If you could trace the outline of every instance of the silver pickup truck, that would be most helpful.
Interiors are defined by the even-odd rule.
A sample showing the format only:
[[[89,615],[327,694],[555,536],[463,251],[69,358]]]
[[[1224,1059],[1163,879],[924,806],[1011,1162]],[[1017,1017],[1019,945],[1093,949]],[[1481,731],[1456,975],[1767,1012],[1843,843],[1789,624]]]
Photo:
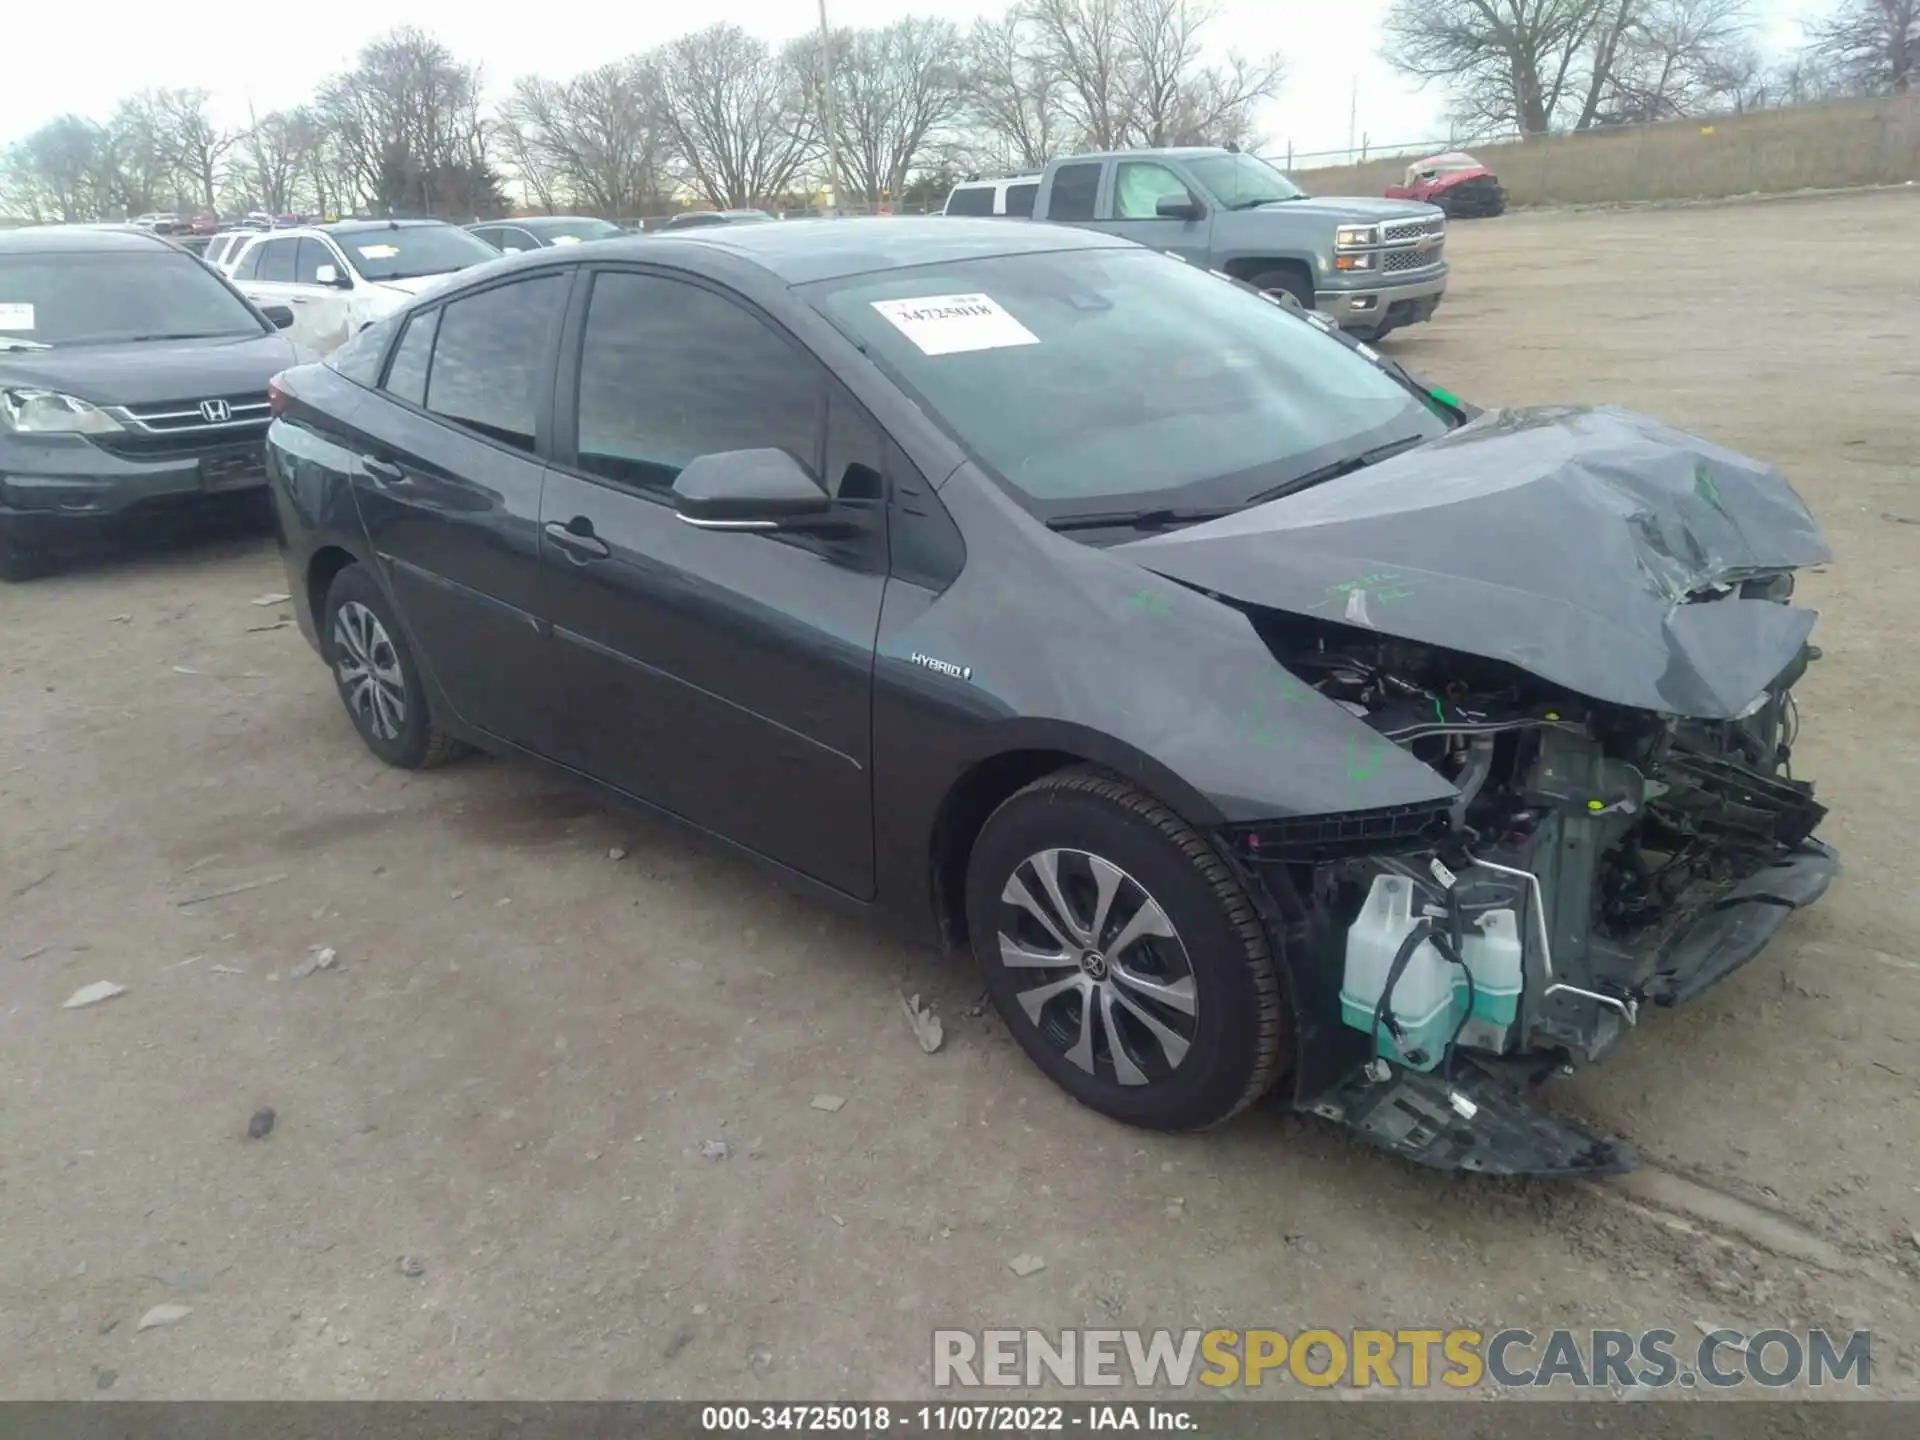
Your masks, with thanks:
[[[992,214],[1069,224],[1116,234],[1227,274],[1320,311],[1356,335],[1372,338],[1430,317],[1447,288],[1446,219],[1439,207],[1419,202],[1362,197],[1312,198],[1273,166],[1238,150],[1194,147],[1079,155],[1053,160],[1039,175],[962,182],[948,197],[947,214]]]

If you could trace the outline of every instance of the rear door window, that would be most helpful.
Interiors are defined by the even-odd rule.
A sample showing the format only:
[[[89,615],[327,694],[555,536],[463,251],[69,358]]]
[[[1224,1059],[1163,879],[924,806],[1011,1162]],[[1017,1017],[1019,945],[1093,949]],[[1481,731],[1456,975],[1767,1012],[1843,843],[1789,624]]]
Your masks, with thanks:
[[[1102,165],[1098,162],[1065,164],[1056,171],[1052,184],[1047,219],[1061,221],[1089,221],[1094,219]]]
[[[252,245],[243,252],[233,272],[233,278],[237,280],[249,280],[258,278],[258,268],[265,245],[263,241]]]
[[[534,451],[539,392],[549,379],[551,342],[567,289],[566,276],[550,274],[498,286],[443,305],[425,393],[425,405],[431,412],[489,439],[529,453]]]
[[[1007,187],[1005,212],[1008,217],[1031,218],[1038,190],[1038,182],[1027,182]]]

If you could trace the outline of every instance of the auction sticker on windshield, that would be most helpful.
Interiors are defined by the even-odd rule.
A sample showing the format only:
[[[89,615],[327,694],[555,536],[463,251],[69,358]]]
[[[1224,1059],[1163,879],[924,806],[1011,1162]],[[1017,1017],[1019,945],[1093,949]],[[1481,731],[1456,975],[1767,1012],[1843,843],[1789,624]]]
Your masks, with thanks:
[[[32,303],[10,302],[0,302],[0,331],[32,331],[35,327],[35,308]]]
[[[973,293],[870,302],[873,308],[927,355],[939,355],[1038,344],[1040,340],[987,294]]]
[[[398,248],[389,244],[376,244],[356,247],[362,257],[369,260],[379,260],[392,259],[399,254]]]

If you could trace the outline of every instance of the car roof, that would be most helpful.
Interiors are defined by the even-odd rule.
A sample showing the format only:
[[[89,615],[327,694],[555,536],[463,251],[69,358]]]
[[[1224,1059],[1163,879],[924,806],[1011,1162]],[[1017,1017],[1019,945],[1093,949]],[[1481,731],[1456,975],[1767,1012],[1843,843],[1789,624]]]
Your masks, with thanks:
[[[1005,220],[935,216],[801,219],[757,225],[700,227],[671,235],[621,237],[592,242],[592,255],[602,259],[618,257],[671,263],[673,257],[716,251],[755,265],[790,285],[966,259],[1077,250],[1132,248],[1132,242],[1097,232],[1040,223],[1009,225]],[[540,264],[540,256],[511,257],[525,264]]]
[[[324,234],[340,235],[423,227],[436,227],[457,228],[447,221],[430,218],[394,218],[390,219],[363,219],[339,221],[303,228],[317,231]]]
[[[180,248],[167,239],[144,229],[114,225],[65,224],[29,227],[0,231],[0,254],[47,253],[126,253],[159,249],[178,253]]]
[[[1078,161],[1102,161],[1112,159],[1152,159],[1157,157],[1187,159],[1212,157],[1235,153],[1222,147],[1206,146],[1186,146],[1097,152],[1060,157],[1059,164],[1066,164]]]

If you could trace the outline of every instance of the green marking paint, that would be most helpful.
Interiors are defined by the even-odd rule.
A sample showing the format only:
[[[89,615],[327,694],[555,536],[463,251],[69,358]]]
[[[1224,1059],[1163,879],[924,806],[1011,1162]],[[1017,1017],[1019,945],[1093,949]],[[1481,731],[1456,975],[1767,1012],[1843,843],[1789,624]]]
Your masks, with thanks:
[[[1162,617],[1172,614],[1174,607],[1173,597],[1165,592],[1143,589],[1130,596],[1127,602],[1127,608],[1136,613]]]
[[[1439,387],[1430,387],[1428,393],[1430,398],[1454,410],[1460,410],[1464,408],[1461,399],[1449,391]]]
[[[1704,466],[1695,466],[1694,487],[1697,494],[1715,509],[1724,513],[1725,509],[1721,493],[1716,481]]]

